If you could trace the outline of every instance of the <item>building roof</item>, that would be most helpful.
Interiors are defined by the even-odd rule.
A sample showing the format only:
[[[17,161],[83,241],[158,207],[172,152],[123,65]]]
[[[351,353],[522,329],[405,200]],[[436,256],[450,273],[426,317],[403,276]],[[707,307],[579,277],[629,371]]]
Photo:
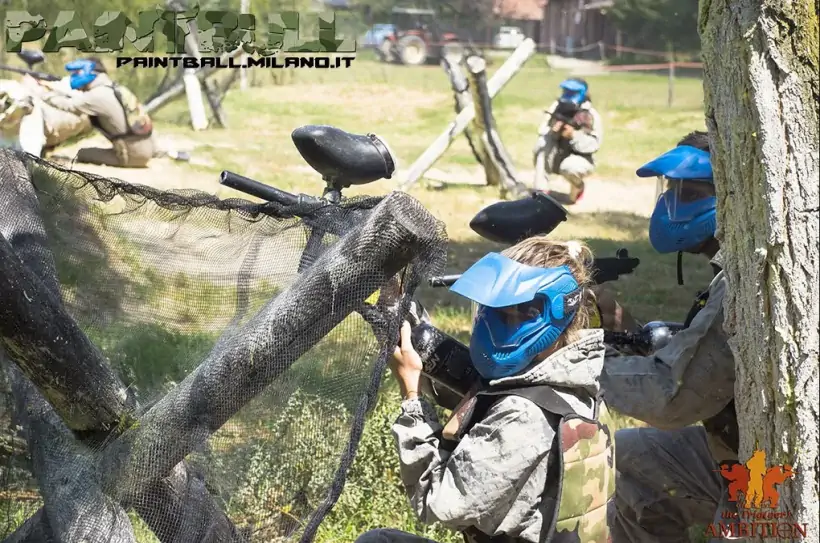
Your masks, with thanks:
[[[493,10],[495,15],[501,18],[507,19],[536,21],[542,19],[544,15],[544,10],[547,0],[495,0]]]

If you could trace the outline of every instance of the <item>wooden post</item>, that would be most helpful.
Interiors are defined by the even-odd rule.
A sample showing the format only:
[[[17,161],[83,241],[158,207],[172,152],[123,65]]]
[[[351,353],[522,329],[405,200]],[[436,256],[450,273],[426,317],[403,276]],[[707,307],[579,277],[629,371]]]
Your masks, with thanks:
[[[475,117],[475,107],[467,107],[458,114],[456,118],[444,131],[411,166],[404,179],[399,186],[399,190],[407,190],[420,179],[425,172],[438,160],[449,147],[453,140],[464,131],[469,123]],[[487,83],[487,91],[490,98],[494,97],[512,78],[532,55],[535,50],[535,42],[531,39],[526,39],[508,58]]]
[[[615,39],[615,46],[616,50],[615,54],[616,58],[620,58],[621,56],[622,40],[622,33],[620,30],[616,30]]]
[[[599,41],[598,44],[600,59],[601,61],[605,61],[606,59],[605,45],[604,45],[603,41]]]
[[[479,163],[484,166],[486,184],[490,186],[501,186],[500,171],[492,160],[487,133],[490,128],[487,124],[487,107],[482,102],[479,90],[480,76],[484,76],[484,83],[486,87],[486,66],[480,57],[471,55],[464,60],[468,68],[468,75],[470,83],[469,88],[476,114],[470,123],[471,130],[478,138],[480,143],[475,150],[479,153]]]
[[[672,108],[674,99],[675,71],[675,64],[674,51],[671,45],[669,47],[669,67],[668,90],[668,107]]]
[[[202,91],[199,80],[196,76],[195,70],[190,68],[184,70],[183,80],[185,93],[187,97],[190,116],[193,130],[202,130],[206,129],[208,125],[208,121],[202,96]]]
[[[533,189],[547,191],[549,181],[546,170],[546,150],[541,150],[535,154],[534,166]]]
[[[455,97],[455,108],[457,115],[467,108],[472,106],[473,102],[470,94],[468,81],[461,68],[462,57],[457,58],[449,56],[445,56],[442,60],[442,66],[447,74]],[[480,144],[480,138],[476,136],[471,122],[465,129],[465,134],[474,157],[481,164],[483,164],[481,153],[478,151]]]
[[[476,134],[480,134],[481,142],[482,164],[485,170],[487,185],[499,186],[500,196],[504,198],[511,194],[515,197],[519,196],[527,189],[524,185],[519,183],[512,159],[506,150],[496,129],[496,125],[492,112],[492,103],[487,89],[486,74],[486,61],[477,54],[472,54],[464,60],[468,70],[474,106],[477,110],[473,122]]]
[[[148,101],[145,105],[145,109],[149,114],[155,111],[170,101],[178,97],[185,92],[185,85],[183,81],[179,81],[161,94]],[[195,70],[195,76],[199,79],[207,78],[216,73],[216,69],[203,69]],[[236,57],[243,51],[239,48],[230,53],[224,53],[221,58],[222,63],[227,63],[229,58]]]

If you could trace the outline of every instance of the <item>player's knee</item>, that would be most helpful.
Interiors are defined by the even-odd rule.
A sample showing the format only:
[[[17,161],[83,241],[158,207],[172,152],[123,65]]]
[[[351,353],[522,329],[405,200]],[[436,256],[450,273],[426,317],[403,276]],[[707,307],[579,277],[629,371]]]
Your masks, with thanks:
[[[559,172],[562,176],[579,180],[581,180],[589,175],[594,169],[593,165],[585,159],[581,157],[572,155],[568,157],[561,162],[559,166]]]

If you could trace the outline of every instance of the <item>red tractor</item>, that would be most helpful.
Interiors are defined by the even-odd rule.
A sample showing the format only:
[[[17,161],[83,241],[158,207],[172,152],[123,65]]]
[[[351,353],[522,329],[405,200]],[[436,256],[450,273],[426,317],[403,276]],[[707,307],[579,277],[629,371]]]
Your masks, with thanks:
[[[453,32],[443,31],[436,22],[437,16],[436,11],[427,9],[394,7],[391,13],[391,22],[395,29],[393,34],[387,36],[378,49],[379,54],[383,62],[396,62],[407,65],[420,65],[430,62],[438,63],[443,57],[453,54],[461,55],[464,49],[457,34]]]

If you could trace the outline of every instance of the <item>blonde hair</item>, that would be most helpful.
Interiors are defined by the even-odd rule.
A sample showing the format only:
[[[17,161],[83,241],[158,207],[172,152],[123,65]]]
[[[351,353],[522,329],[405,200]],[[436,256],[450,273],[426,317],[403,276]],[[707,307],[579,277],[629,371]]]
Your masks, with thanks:
[[[580,331],[589,326],[595,297],[590,288],[592,284],[592,272],[593,254],[587,245],[579,241],[560,242],[550,239],[546,236],[534,236],[521,241],[517,244],[502,251],[503,255],[522,264],[535,267],[548,268],[567,266],[581,289],[581,303],[572,321],[554,344],[556,348],[561,348],[580,339]]]

